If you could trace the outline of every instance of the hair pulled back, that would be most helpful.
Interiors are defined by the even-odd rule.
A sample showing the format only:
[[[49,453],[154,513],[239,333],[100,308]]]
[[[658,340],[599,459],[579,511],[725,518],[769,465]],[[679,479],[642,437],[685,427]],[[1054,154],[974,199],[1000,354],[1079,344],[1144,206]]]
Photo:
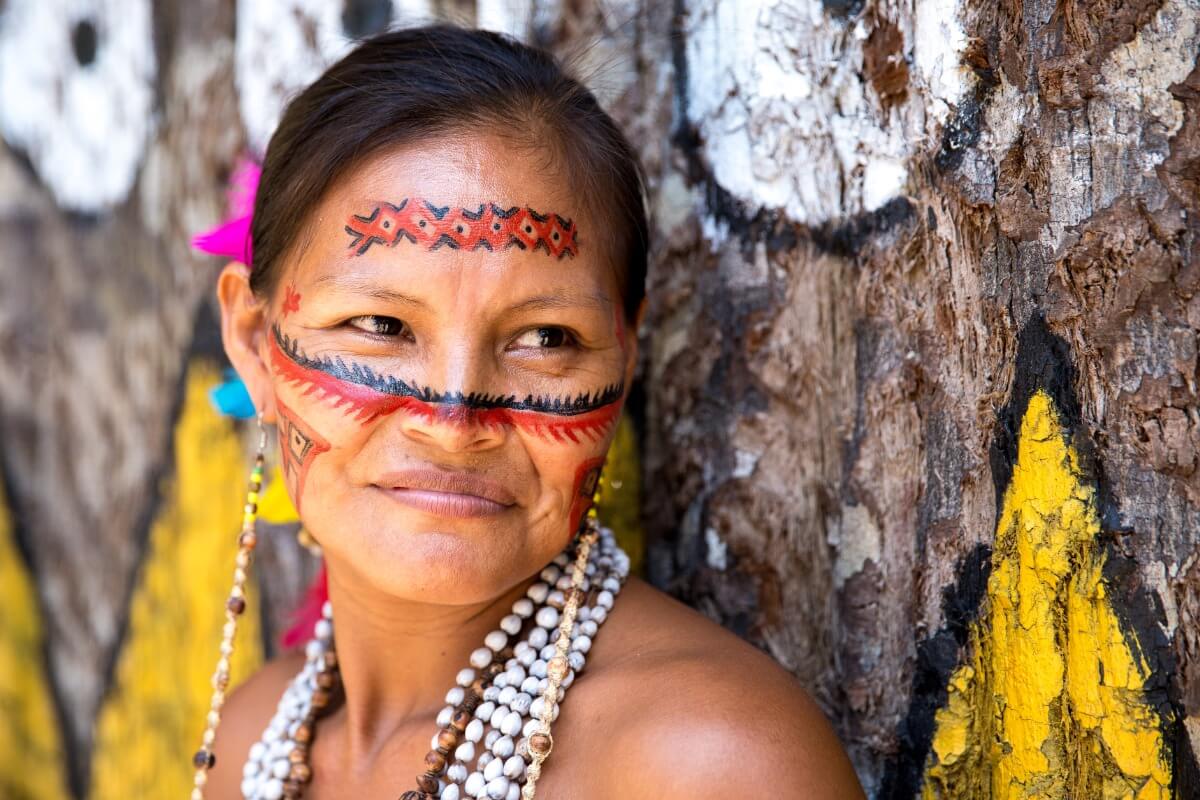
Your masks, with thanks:
[[[342,175],[370,155],[436,135],[495,134],[545,154],[548,168],[559,170],[571,191],[605,230],[592,234],[592,240],[610,255],[617,270],[626,316],[632,320],[643,296],[647,259],[648,234],[641,167],[628,140],[588,89],[567,74],[551,54],[495,33],[440,25],[390,31],[365,40],[298,95],[288,105],[266,151],[252,222],[253,257],[250,284],[257,295],[269,294],[277,284],[282,265],[326,191]]]

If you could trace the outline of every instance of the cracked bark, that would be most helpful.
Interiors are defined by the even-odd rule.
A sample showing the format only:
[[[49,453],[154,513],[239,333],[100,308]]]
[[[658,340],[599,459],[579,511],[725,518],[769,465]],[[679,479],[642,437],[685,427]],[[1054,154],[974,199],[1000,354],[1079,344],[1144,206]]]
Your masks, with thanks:
[[[1101,479],[1104,530],[1128,568],[1113,577],[1157,597],[1162,614],[1133,615],[1130,624],[1159,630],[1174,654],[1169,696],[1192,738],[1178,741],[1177,781],[1196,780],[1184,755],[1200,738],[1199,592],[1200,496],[1197,334],[1200,329],[1200,72],[1195,0],[1085,3],[1079,0],[947,4],[965,31],[963,88],[940,123],[934,74],[913,55],[916,3],[786,0],[771,11],[798,24],[776,27],[765,46],[779,65],[804,73],[816,53],[810,97],[775,97],[782,83],[739,77],[730,92],[771,145],[808,156],[783,170],[784,179],[814,176],[815,195],[792,204],[762,203],[765,187],[722,184],[737,155],[714,149],[718,104],[697,112],[687,74],[706,67],[687,37],[703,0],[534,3],[529,35],[573,61],[632,135],[647,167],[655,232],[650,315],[642,331],[641,409],[650,578],[768,651],[796,675],[832,717],[870,793],[881,797],[887,765],[913,745],[903,734],[925,661],[953,657],[960,618],[978,605],[980,577],[996,521],[995,467],[989,457],[1000,413],[1017,383],[1018,333],[1035,317],[1068,346],[1080,421]],[[0,352],[10,367],[0,378],[0,449],[22,543],[36,573],[50,636],[49,659],[77,776],[86,775],[89,732],[115,646],[155,483],[163,467],[180,370],[212,272],[188,255],[185,235],[218,215],[224,178],[243,142],[233,78],[233,14],[226,3],[157,4],[161,127],[131,198],[115,212],[87,221],[60,212],[17,153],[0,153]],[[896,161],[906,170],[899,192],[867,210],[869,169]],[[843,104],[880,124],[835,132],[803,111]],[[893,152],[888,130],[901,130],[907,150]],[[469,17],[473,3],[439,3]],[[835,143],[863,151],[843,162]],[[283,613],[287,590],[270,603]]]

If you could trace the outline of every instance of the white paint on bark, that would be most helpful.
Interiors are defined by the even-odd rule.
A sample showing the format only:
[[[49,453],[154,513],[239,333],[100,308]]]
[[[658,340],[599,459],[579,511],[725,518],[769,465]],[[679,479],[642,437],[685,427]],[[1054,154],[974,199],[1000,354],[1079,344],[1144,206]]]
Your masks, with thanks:
[[[753,474],[760,458],[760,453],[748,451],[743,449],[736,449],[734,453],[735,457],[735,464],[730,476],[735,479],[739,479],[749,477]]]
[[[762,207],[781,210],[792,220],[811,225],[877,209],[905,191],[909,158],[937,146],[937,130],[966,86],[966,71],[958,64],[965,41],[958,12],[960,0],[917,0],[915,8],[892,20],[904,37],[904,56],[914,64],[905,101],[886,111],[863,74],[863,49],[870,33],[861,20],[845,21],[827,14],[819,0],[692,0],[685,19],[688,117],[701,134],[703,154],[717,182],[753,210]]]
[[[927,88],[930,112],[940,122],[944,121],[957,103],[962,90],[964,79],[964,68],[961,64],[961,54],[966,45],[967,38],[959,17],[959,0],[917,0],[914,5],[912,60],[915,72]]]
[[[1003,71],[998,70],[997,74],[1001,77],[1001,83],[993,91],[984,111],[984,119],[976,149],[991,157],[993,164],[997,167],[1012,145],[1022,133],[1026,116],[1035,109],[1036,98],[1031,94],[1024,93],[1004,79]]]
[[[150,136],[155,128],[154,87],[156,64],[150,4],[143,0],[9,0],[0,14],[0,135],[13,146],[24,151],[60,205],[75,212],[97,212],[123,201],[133,186]],[[94,28],[94,56],[88,64],[81,63],[71,39],[80,24]]]
[[[261,156],[289,99],[313,81],[331,64],[351,49],[353,43],[343,30],[342,19],[343,4],[317,0],[240,0],[237,9],[236,74],[240,110],[251,148]],[[434,18],[431,0],[393,0],[391,27],[426,23]]]
[[[719,570],[725,570],[728,565],[726,542],[722,541],[717,531],[711,527],[705,528],[706,562],[709,567]]]
[[[840,523],[832,528],[833,534],[830,542],[835,548],[834,577],[836,586],[840,588],[851,577],[861,571],[869,560],[882,565],[883,538],[881,530],[873,518],[869,509],[864,505],[843,505]]]

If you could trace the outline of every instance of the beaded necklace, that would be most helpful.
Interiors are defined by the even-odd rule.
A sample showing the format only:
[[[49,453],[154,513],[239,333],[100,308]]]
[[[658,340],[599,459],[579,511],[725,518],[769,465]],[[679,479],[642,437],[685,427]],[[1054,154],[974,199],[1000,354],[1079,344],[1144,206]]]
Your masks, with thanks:
[[[460,671],[437,718],[439,729],[424,760],[425,771],[416,777],[417,789],[404,792],[399,800],[465,800],[469,798],[496,800],[530,800],[553,744],[550,730],[566,691],[584,667],[591,643],[629,573],[629,558],[617,544],[611,530],[600,526],[592,512],[581,535],[540,572],[539,578],[469,658],[470,666]],[[332,711],[343,699],[334,640],[332,607],[326,602],[312,639],[306,645],[304,667],[288,686],[260,740],[251,747],[243,772],[242,793],[246,800],[296,800],[313,777],[309,757],[317,720]],[[512,647],[508,641],[528,627],[528,633]]]

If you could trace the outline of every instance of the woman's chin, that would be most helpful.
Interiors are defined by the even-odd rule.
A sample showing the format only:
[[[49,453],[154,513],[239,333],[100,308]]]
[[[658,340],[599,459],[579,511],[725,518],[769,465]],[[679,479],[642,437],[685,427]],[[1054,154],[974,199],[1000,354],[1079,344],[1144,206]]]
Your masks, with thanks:
[[[402,599],[450,605],[462,605],[486,601],[503,592],[538,569],[540,562],[527,565],[521,555],[528,552],[523,529],[494,525],[485,537],[477,530],[461,530],[459,525],[440,524],[437,520],[426,519],[414,525],[376,526],[359,532],[353,539],[325,545],[327,556],[343,563],[381,592]]]

